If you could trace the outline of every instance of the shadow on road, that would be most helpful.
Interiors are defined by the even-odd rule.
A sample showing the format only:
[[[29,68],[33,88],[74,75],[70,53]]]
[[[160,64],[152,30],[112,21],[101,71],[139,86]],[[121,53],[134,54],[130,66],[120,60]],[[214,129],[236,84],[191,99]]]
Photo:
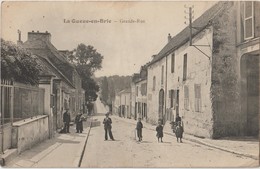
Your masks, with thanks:
[[[122,141],[120,140],[114,139],[116,140],[105,140],[103,141],[108,141],[115,142]]]
[[[143,142],[139,142],[142,143],[153,143],[149,141],[141,141]]]
[[[66,143],[75,144],[79,144],[81,142],[77,141],[73,141],[71,140],[59,139],[58,137],[57,142],[62,143]]]

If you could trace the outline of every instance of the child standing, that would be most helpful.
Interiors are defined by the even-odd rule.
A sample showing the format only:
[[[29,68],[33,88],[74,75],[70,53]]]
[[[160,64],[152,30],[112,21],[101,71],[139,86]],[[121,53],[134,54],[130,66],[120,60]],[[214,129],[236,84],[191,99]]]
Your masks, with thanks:
[[[182,125],[181,127],[181,121],[180,120],[177,124],[176,131],[175,135],[176,133],[177,142],[179,142],[179,137],[180,139],[181,144],[182,142],[183,131],[184,132]]]
[[[143,125],[141,121],[141,118],[138,118],[138,121],[136,126],[137,134],[137,135],[139,139],[139,141],[142,141],[142,131]]]
[[[159,142],[159,138],[161,138],[161,142],[164,142],[162,141],[163,133],[163,129],[162,122],[160,119],[158,126],[156,127],[157,135],[156,135],[158,139],[158,143]]]

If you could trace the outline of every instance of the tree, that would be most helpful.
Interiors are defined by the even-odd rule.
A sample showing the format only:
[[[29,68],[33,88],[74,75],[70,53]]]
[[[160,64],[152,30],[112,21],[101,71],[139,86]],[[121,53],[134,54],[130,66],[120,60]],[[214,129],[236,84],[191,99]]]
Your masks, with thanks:
[[[94,107],[90,104],[92,104],[92,102],[96,100],[98,96],[97,93],[99,91],[99,87],[98,85],[92,77],[95,71],[100,69],[102,68],[102,64],[103,56],[99,53],[97,51],[94,47],[89,45],[87,47],[86,45],[82,43],[78,45],[76,49],[72,50],[68,56],[67,57],[68,61],[75,65],[76,69],[81,77],[82,81],[82,87],[85,91],[85,97],[88,109],[89,108]]]
[[[16,45],[11,42],[1,39],[1,77],[2,79],[11,80],[27,84],[36,85],[38,84],[40,71],[42,70],[42,68],[38,61],[38,58],[30,53],[24,49]]]
[[[75,64],[80,71],[86,73],[91,76],[92,76],[95,71],[100,69],[102,68],[102,64],[103,56],[94,49],[94,47],[89,45],[87,47],[86,45],[81,43],[82,44],[79,44],[77,48],[72,51],[72,55],[69,58],[70,61]]]
[[[101,94],[102,102],[106,104],[107,104],[109,96],[109,92],[108,83],[107,77],[105,76],[102,81],[101,86]]]
[[[130,88],[132,79],[131,76],[121,76],[115,75],[113,76],[96,78],[96,82],[97,80],[101,85],[100,84],[101,90],[101,94],[102,102],[106,104],[107,105],[111,105],[113,101],[115,98],[116,93],[124,89]]]

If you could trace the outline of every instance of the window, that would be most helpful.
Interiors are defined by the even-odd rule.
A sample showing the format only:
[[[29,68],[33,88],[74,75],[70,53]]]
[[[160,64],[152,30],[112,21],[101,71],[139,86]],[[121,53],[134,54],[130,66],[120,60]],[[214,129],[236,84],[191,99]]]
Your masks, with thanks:
[[[171,57],[171,73],[174,73],[175,59],[175,54],[173,53]]]
[[[156,77],[154,75],[153,80],[153,91],[155,91],[156,83]]]
[[[136,88],[136,96],[138,96],[138,85]]]
[[[253,37],[254,33],[254,18],[253,16],[254,12],[253,8],[254,10],[254,2],[250,1],[246,1],[243,6],[244,8],[244,35],[245,39],[248,39]]]
[[[175,91],[173,90],[169,90],[170,104],[170,108],[173,108],[174,107],[175,99]]]
[[[194,85],[195,95],[195,110],[196,112],[200,112],[201,110],[201,86],[197,84]]]
[[[143,83],[142,85],[141,83],[141,95],[144,96],[146,95],[147,91],[146,87],[147,89],[146,85],[147,87],[147,83]]]
[[[184,108],[187,110],[189,110],[189,90],[188,86],[184,86]]]
[[[164,66],[162,66],[161,71],[161,83],[163,86],[164,76]]]
[[[187,54],[184,55],[183,66],[183,81],[186,81],[187,77]]]

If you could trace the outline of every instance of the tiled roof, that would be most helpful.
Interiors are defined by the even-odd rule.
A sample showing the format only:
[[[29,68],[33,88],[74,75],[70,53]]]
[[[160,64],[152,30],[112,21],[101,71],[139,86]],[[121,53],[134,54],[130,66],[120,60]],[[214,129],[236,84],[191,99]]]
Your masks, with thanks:
[[[203,13],[200,17],[195,20],[192,24],[193,27],[198,27],[201,29],[193,29],[192,31],[192,35],[194,36],[200,32],[205,29],[216,16],[224,11],[228,3],[233,3],[231,2],[220,1],[214,5],[209,9]],[[150,65],[158,61],[169,54],[171,52],[175,50],[189,41],[190,31],[189,26],[188,26],[184,29],[170,40],[170,41],[153,59],[149,64]]]
[[[23,44],[23,48],[24,47],[33,53],[33,54],[38,56],[42,58],[41,60],[52,66],[55,69],[56,73],[60,74],[60,77],[58,78],[63,78],[69,85],[74,86],[73,83],[73,77],[72,79],[73,73],[72,75],[73,70],[75,70],[74,66],[70,64],[60,52],[49,42],[37,39],[38,40],[32,41],[27,41]],[[41,72],[45,74],[48,72],[44,71],[46,72]]]
[[[51,71],[49,67],[45,64],[47,62],[46,59],[36,56],[38,59],[36,61],[40,66],[41,64],[41,68],[40,75],[46,75],[55,76],[55,73]]]

